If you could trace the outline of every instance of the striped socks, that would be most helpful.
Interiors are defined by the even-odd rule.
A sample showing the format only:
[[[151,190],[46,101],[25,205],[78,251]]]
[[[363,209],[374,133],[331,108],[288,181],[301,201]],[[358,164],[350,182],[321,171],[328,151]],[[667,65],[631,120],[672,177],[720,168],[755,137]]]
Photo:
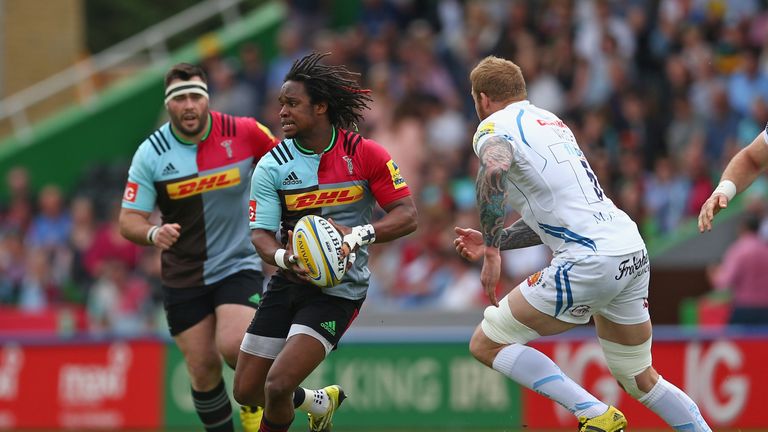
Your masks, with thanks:
[[[198,415],[204,426],[206,432],[233,432],[234,428],[232,418],[232,408],[231,403],[226,391],[226,387],[223,380],[212,390],[202,392],[191,389],[194,406]]]

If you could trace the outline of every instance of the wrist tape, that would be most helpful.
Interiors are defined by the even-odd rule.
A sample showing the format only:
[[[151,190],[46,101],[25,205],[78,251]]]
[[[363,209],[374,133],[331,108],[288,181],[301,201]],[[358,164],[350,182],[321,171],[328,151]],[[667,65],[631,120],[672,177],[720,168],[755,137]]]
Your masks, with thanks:
[[[343,243],[345,243],[349,246],[351,251],[354,251],[357,247],[373,243],[376,239],[375,231],[371,224],[366,224],[353,227],[350,233],[344,236]]]
[[[729,180],[722,180],[712,193],[714,195],[719,193],[725,195],[729,201],[733,199],[737,192],[737,188],[733,182]]]
[[[149,243],[153,245],[155,244],[156,237],[161,227],[157,226],[153,226],[148,230],[146,238]]]

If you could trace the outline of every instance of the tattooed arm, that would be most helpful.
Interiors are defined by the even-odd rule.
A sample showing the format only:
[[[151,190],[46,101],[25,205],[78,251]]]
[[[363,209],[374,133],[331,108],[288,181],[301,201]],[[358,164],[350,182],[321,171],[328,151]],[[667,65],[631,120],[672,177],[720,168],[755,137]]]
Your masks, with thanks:
[[[481,272],[481,282],[485,292],[492,304],[498,307],[496,288],[500,279],[501,267],[500,246],[502,235],[508,184],[506,177],[512,162],[512,146],[505,138],[494,136],[488,139],[479,151],[479,155],[481,163],[477,178],[476,191],[480,217],[480,223],[485,245],[483,265]]]
[[[498,249],[501,241],[505,210],[508,183],[506,178],[512,162],[512,147],[506,139],[495,136],[488,139],[481,149],[479,155],[481,163],[477,176],[476,193],[480,216],[480,224],[486,246]]]
[[[505,250],[523,248],[531,246],[538,245],[543,243],[538,234],[534,231],[521,219],[520,219],[508,227],[503,229],[501,235],[499,247],[501,250]]]

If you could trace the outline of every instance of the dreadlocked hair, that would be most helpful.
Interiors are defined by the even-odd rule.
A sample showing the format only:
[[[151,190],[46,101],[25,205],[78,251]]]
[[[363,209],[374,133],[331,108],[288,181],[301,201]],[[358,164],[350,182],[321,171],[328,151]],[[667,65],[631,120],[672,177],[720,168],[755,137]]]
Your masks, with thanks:
[[[354,127],[363,120],[362,109],[370,109],[367,103],[372,102],[369,89],[362,89],[356,80],[361,74],[349,71],[344,65],[327,65],[320,63],[321,59],[331,54],[329,53],[322,54],[315,52],[295,61],[285,77],[285,81],[299,81],[303,82],[312,103],[324,102],[328,104],[328,114],[331,124],[337,126],[345,128]]]

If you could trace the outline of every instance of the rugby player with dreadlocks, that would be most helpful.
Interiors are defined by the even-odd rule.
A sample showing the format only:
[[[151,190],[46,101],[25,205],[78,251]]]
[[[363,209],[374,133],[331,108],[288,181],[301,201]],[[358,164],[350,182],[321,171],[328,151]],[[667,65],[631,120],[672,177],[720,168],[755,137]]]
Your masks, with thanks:
[[[357,315],[366,296],[369,282],[368,244],[392,241],[415,231],[417,214],[408,186],[387,151],[377,143],[349,130],[362,120],[362,112],[371,100],[370,91],[360,87],[356,80],[359,74],[350,72],[345,66],[326,65],[320,62],[327,54],[312,53],[296,61],[286,76],[279,95],[281,127],[286,138],[260,160],[252,175],[249,213],[252,242],[263,261],[280,267],[271,280],[257,312],[242,342],[235,375],[234,396],[242,404],[265,406],[260,431],[267,432],[287,431],[293,421],[295,408],[308,412],[310,431],[329,431],[333,414],[346,396],[337,384],[315,391],[298,387],[336,346],[345,331]],[[321,289],[304,280],[305,270],[297,265],[290,247],[292,230],[298,220],[306,214],[315,214],[331,220],[343,235],[344,253],[356,253],[356,259],[339,284],[330,289]],[[377,203],[387,213],[373,222],[372,212]]]

